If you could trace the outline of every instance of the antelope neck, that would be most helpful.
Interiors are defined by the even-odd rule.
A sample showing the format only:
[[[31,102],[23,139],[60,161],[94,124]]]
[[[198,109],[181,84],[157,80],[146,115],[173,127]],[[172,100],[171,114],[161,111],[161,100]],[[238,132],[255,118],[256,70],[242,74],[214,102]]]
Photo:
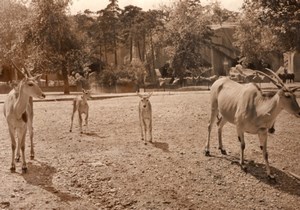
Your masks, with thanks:
[[[275,117],[281,112],[282,108],[280,107],[279,96],[277,92],[272,98],[265,100],[263,100],[261,106],[262,104],[261,110],[263,113],[267,113],[271,115],[269,116],[273,116],[273,118],[277,118]]]
[[[83,94],[81,97],[83,101],[87,101],[87,96],[86,98]]]
[[[17,117],[17,119],[21,119],[22,115],[26,110],[29,101],[29,97],[31,97],[23,92],[24,87],[23,89],[23,83],[20,84],[19,92],[17,100],[14,105],[15,112]]]

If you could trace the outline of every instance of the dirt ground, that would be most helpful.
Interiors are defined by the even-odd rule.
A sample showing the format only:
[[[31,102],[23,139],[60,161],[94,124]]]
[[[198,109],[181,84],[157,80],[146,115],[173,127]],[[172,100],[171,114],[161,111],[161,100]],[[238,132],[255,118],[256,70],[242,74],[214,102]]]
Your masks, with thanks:
[[[209,92],[205,91],[179,92],[159,94],[155,93],[151,98],[153,113],[153,137],[154,143],[145,145],[140,139],[140,132],[137,109],[139,98],[135,96],[89,101],[90,107],[89,127],[86,134],[80,134],[76,115],[73,132],[69,132],[72,101],[48,102],[34,102],[35,160],[29,160],[30,145],[27,138],[26,159],[28,163],[28,173],[21,174],[21,163],[17,164],[16,173],[10,173],[11,149],[7,127],[2,112],[0,119],[0,209],[123,209],[300,209],[300,181],[293,177],[290,172],[300,175],[300,141],[300,120],[283,111],[277,119],[275,134],[269,136],[268,147],[271,170],[276,176],[276,183],[267,179],[263,160],[257,136],[245,134],[246,144],[245,156],[247,161],[248,173],[243,172],[238,165],[232,163],[239,158],[240,147],[236,136],[235,127],[229,124],[224,127],[224,142],[228,155],[223,155],[217,150],[216,128],[214,126],[211,147],[211,157],[204,156],[203,151],[207,135],[207,126],[209,110]],[[0,104],[0,111],[4,105]]]

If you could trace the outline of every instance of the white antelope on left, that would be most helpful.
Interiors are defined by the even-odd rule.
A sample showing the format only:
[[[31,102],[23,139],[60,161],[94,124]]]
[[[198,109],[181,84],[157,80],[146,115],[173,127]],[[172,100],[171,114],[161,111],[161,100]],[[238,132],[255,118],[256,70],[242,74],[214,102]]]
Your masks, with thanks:
[[[10,91],[4,103],[4,115],[8,124],[8,127],[11,140],[12,154],[11,172],[14,172],[16,168],[15,163],[15,150],[17,145],[17,150],[16,161],[19,161],[20,157],[20,148],[22,153],[22,171],[25,172],[27,171],[27,167],[25,157],[25,140],[27,129],[28,128],[30,136],[31,144],[31,158],[34,159],[33,136],[33,104],[32,97],[43,99],[45,98],[45,95],[40,88],[37,81],[40,79],[41,75],[34,76],[34,77],[29,74],[24,76],[26,77],[22,80],[21,80],[17,87],[16,87]],[[16,143],[16,136],[18,140],[18,143]]]

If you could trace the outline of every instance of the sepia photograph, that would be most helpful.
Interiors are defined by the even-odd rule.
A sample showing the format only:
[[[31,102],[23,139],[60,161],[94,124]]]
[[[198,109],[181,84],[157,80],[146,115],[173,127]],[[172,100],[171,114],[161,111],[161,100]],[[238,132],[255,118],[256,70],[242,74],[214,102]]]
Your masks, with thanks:
[[[300,12],[300,0],[0,0],[0,210],[205,210],[298,210],[300,206]]]

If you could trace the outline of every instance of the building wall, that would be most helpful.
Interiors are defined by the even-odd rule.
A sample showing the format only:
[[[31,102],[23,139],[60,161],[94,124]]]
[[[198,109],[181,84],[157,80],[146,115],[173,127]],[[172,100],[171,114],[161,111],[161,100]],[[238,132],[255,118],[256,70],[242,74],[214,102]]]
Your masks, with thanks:
[[[295,75],[295,81],[300,82],[300,53],[298,52],[294,52],[292,55],[292,64],[291,62],[292,66],[292,69]]]

